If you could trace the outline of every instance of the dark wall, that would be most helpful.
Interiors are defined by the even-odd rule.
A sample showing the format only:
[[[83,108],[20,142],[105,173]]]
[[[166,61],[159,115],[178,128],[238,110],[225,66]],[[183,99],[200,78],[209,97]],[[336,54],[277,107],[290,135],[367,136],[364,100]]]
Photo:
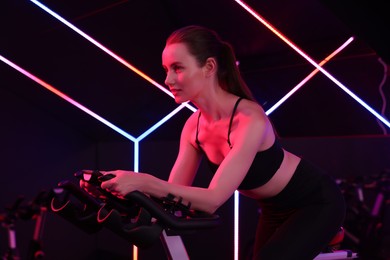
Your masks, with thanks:
[[[327,172],[335,178],[342,179],[346,178],[351,179],[358,176],[366,176],[379,174],[384,171],[390,169],[390,135],[385,136],[367,136],[345,137],[333,137],[323,138],[319,137],[305,138],[287,138],[283,139],[283,143],[287,149],[293,151],[297,154],[302,156],[316,163],[328,171]]]
[[[7,207],[13,204],[20,194],[26,198],[23,202],[31,201],[40,191],[53,188],[59,181],[72,178],[74,172],[81,169],[133,169],[134,148],[132,142],[119,136],[115,141],[103,140],[90,136],[88,127],[81,129],[72,125],[72,117],[83,112],[59,113],[48,109],[57,96],[49,100],[49,105],[40,105],[19,92],[27,88],[31,91],[35,90],[17,84],[23,84],[24,80],[20,80],[13,86],[0,86],[0,113],[2,120],[0,131],[2,142],[0,149],[1,155],[2,177],[0,195],[0,213],[5,213]],[[271,115],[281,134],[284,145],[289,150],[307,158],[320,165],[336,178],[346,178],[373,175],[390,168],[390,136],[385,134],[375,118],[331,83],[318,79],[306,86],[279,110]],[[92,259],[103,258],[130,259],[132,254],[132,249],[128,242],[107,230],[90,235],[85,233],[55,214],[48,212],[43,235],[44,248],[48,259]],[[223,225],[215,230],[182,236],[192,260],[212,258],[233,259],[233,202],[232,197],[218,212],[222,217]],[[359,95],[368,99],[379,111],[382,106],[377,87],[382,77],[382,69],[376,59],[370,56],[366,66],[353,59],[343,59],[332,64],[337,72],[340,66],[344,68],[338,75],[348,72],[348,78],[356,79],[351,84]],[[178,146],[177,141],[150,141],[147,137],[140,145],[140,171],[152,173],[161,178],[166,179],[176,156]],[[294,86],[285,83],[290,81],[278,75],[295,76],[297,83],[313,70],[304,66],[302,68],[296,67],[290,72],[291,68],[276,69],[261,73],[262,78],[254,72],[246,74],[251,85],[262,84],[262,92],[259,96],[282,96]],[[257,217],[257,209],[252,201],[241,197],[240,220],[240,241],[241,255],[245,255],[245,250],[251,246]],[[35,221],[18,219],[16,223],[17,245],[22,256],[26,256],[34,228]],[[140,250],[141,259],[155,259],[166,254],[159,243],[148,250]],[[4,253],[7,247],[7,234],[4,226],[0,231],[0,254]],[[209,178],[202,163],[202,173],[196,181],[197,185],[206,185]],[[358,70],[348,69],[352,63],[358,64]],[[276,100],[264,100],[266,108]],[[353,128],[362,135],[350,134]],[[54,105],[54,110],[70,104],[64,104],[60,106]],[[335,133],[344,133],[339,137],[331,137]],[[286,129],[293,136],[303,137],[288,137]],[[42,96],[41,102],[45,102],[47,96]],[[326,132],[327,136],[321,136],[322,130]],[[287,111],[295,111],[286,117]],[[64,114],[72,116],[65,119]],[[366,135],[367,131],[375,135]],[[168,124],[162,127],[172,127]]]
[[[269,115],[281,137],[306,137],[379,135],[389,133],[389,127],[379,122],[376,117],[372,114],[342,88],[322,73],[317,73],[304,84],[274,111]],[[349,54],[348,48],[325,64],[324,69],[345,87],[379,114],[389,119],[390,108],[387,104],[390,96],[390,82],[388,78],[388,66],[382,62],[376,55],[356,56]],[[261,69],[244,72],[245,79],[266,111],[278,102],[294,88],[298,86],[315,68],[304,61],[300,64],[287,64],[283,67],[270,64],[270,66]],[[327,55],[317,53],[316,60],[321,60]],[[327,49],[328,54],[339,46],[332,46]]]

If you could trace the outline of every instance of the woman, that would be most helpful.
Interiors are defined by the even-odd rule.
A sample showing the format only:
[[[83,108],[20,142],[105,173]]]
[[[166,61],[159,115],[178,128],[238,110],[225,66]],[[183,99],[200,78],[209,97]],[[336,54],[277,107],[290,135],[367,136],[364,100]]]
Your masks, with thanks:
[[[322,250],[338,231],[343,222],[345,209],[343,197],[337,186],[328,175],[305,160],[283,149],[276,135],[272,124],[261,106],[256,102],[241,76],[237,67],[234,52],[229,44],[222,41],[215,32],[201,26],[188,26],[173,32],[167,40],[162,55],[162,65],[166,72],[166,83],[178,103],[190,101],[199,109],[187,119],[181,134],[179,152],[167,182],[146,173],[141,174],[122,170],[102,172],[113,174],[117,177],[102,183],[102,188],[120,197],[134,190],[138,190],[155,197],[163,197],[170,193],[191,203],[191,208],[209,213],[213,213],[232,196],[236,190],[258,202],[261,212],[257,228],[253,255],[255,259],[301,259],[313,259]],[[191,186],[203,155],[207,159],[214,174],[209,186],[205,188]]]

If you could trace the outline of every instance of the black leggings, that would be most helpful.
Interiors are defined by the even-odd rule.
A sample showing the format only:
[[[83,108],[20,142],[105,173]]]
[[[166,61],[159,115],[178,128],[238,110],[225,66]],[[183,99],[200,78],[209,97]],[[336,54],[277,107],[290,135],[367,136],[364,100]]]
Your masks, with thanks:
[[[254,248],[254,259],[265,260],[311,260],[319,254],[327,245],[336,234],[343,223],[345,215],[345,203],[344,198],[339,188],[332,178],[320,170],[303,159],[298,166],[296,171],[289,183],[279,194],[274,197],[259,201],[261,212],[256,232],[256,238]]]

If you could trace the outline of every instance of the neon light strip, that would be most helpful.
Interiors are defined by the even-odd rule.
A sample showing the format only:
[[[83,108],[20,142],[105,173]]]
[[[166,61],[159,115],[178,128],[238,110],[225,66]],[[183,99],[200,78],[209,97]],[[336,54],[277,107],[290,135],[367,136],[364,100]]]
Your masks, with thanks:
[[[238,191],[235,191],[234,196],[234,259],[239,259],[239,195]],[[275,110],[285,101],[292,95],[297,91],[308,81],[316,74],[320,71],[316,69],[307,76],[296,86],[274,105],[269,109],[266,112],[267,115],[271,114]],[[348,44],[352,42],[353,37],[351,37],[342,45],[323,60],[319,63],[321,67],[326,63],[338,53],[345,48]]]
[[[183,108],[184,108],[185,104],[183,103],[171,112],[158,122],[150,128],[137,138],[137,141],[140,141],[159,127],[164,123],[167,121],[177,113]]]
[[[378,113],[365,102],[346,87],[318,64],[307,55],[288,39],[278,31],[263,18],[258,14],[251,8],[240,0],[234,0],[239,4],[246,10],[251,14],[264,25],[274,33],[292,48],[302,56],[330,79],[338,86],[365,108],[390,128],[390,122],[386,120],[383,116]]]
[[[137,139],[134,143],[134,170],[135,172],[139,172],[139,142]]]
[[[167,121],[185,107],[184,103],[180,105],[158,122],[142,134],[137,138],[132,136],[126,132],[95,113],[60,91],[55,88],[22,68],[4,57],[0,55],[0,60],[7,64],[13,68],[31,79],[47,89],[58,96],[90,115],[96,119],[119,133],[130,140],[137,144],[147,136]],[[137,162],[139,157],[138,149],[136,149],[134,155],[135,153],[135,158]],[[135,167],[135,171],[138,171],[138,163]]]
[[[35,76],[30,73],[4,57],[0,55],[0,60],[4,62],[16,70],[23,74],[50,91],[83,111],[96,119],[114,130],[122,135],[132,141],[133,141],[137,140],[132,136],[123,130],[102,117],[98,115],[89,109],[82,105],[76,101],[47,83]]]
[[[238,260],[239,258],[239,192],[236,190],[234,193],[234,259]]]
[[[307,76],[296,86],[290,91],[281,99],[276,103],[269,109],[265,112],[268,116],[270,114],[299,89],[316,74],[320,71],[317,68],[313,71]],[[350,43],[352,42],[354,38],[352,37],[351,37],[342,45],[323,60],[318,65],[322,66],[342,50]]]
[[[139,171],[139,142],[145,138],[147,136],[154,131],[163,124],[185,107],[185,105],[184,103],[180,105],[175,109],[158,122],[142,134],[135,140],[134,141],[134,171],[137,172]]]
[[[107,48],[85,33],[63,18],[38,1],[34,0],[29,0],[45,11],[57,19],[70,28],[89,41],[96,46],[128,68],[133,71],[146,80],[173,98],[174,98],[173,94],[167,89],[161,85],[141,71]],[[197,110],[187,102],[185,106],[194,112]]]
[[[183,108],[185,107],[185,104],[183,103],[171,112],[158,122],[142,134],[134,141],[134,162],[135,166],[134,167],[134,171],[137,172],[139,171],[139,142],[141,141],[147,136],[163,124],[176,114]]]
[[[133,258],[134,260],[138,260],[138,248],[135,246],[133,246]]]

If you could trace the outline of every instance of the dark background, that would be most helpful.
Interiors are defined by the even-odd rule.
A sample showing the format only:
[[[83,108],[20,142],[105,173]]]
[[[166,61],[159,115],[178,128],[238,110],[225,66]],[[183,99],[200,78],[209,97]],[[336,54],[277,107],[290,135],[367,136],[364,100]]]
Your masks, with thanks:
[[[117,1],[111,0],[49,0],[41,2],[163,86],[164,72],[161,66],[161,54],[166,37],[174,30],[185,25],[198,24],[212,28],[233,45],[244,77],[258,100],[267,110],[285,95],[315,69],[312,65],[232,0],[196,1],[160,0]],[[61,180],[72,179],[72,174],[79,169],[134,169],[134,143],[4,63],[0,62],[1,159],[2,175],[0,194],[0,213],[13,204],[19,195],[23,195],[26,201],[32,200],[40,191],[52,188]],[[94,45],[29,1],[25,0],[5,0],[0,2],[0,55],[16,64],[122,129],[137,138],[178,106],[173,99],[102,51]],[[245,1],[249,5],[318,63],[353,35],[354,41],[324,66],[326,70],[385,118],[389,118],[390,109],[387,105],[390,90],[387,70],[390,63],[388,29],[390,24],[384,4],[380,1],[308,1],[279,1]],[[310,159],[325,168],[335,178],[348,179],[350,183],[361,176],[375,176],[390,169],[390,146],[389,127],[382,123],[322,73],[318,73],[297,92],[270,115],[287,149]],[[44,233],[44,249],[49,259],[131,259],[131,248],[128,242],[105,230],[93,235],[87,235],[58,216],[48,213]],[[177,152],[177,143],[182,125],[192,112],[185,108],[140,142],[140,171],[149,172],[166,179]],[[183,237],[192,259],[233,258],[233,205],[231,200],[219,210],[224,225],[214,230]],[[240,253],[243,257],[252,239],[257,213],[253,203],[242,198],[240,233]],[[21,255],[25,256],[34,228],[34,220],[17,220],[17,244]],[[164,259],[163,247],[159,244],[150,249],[139,252],[142,259]],[[8,239],[4,227],[0,232],[0,255],[6,251]],[[208,177],[200,175],[197,183],[204,186]]]

